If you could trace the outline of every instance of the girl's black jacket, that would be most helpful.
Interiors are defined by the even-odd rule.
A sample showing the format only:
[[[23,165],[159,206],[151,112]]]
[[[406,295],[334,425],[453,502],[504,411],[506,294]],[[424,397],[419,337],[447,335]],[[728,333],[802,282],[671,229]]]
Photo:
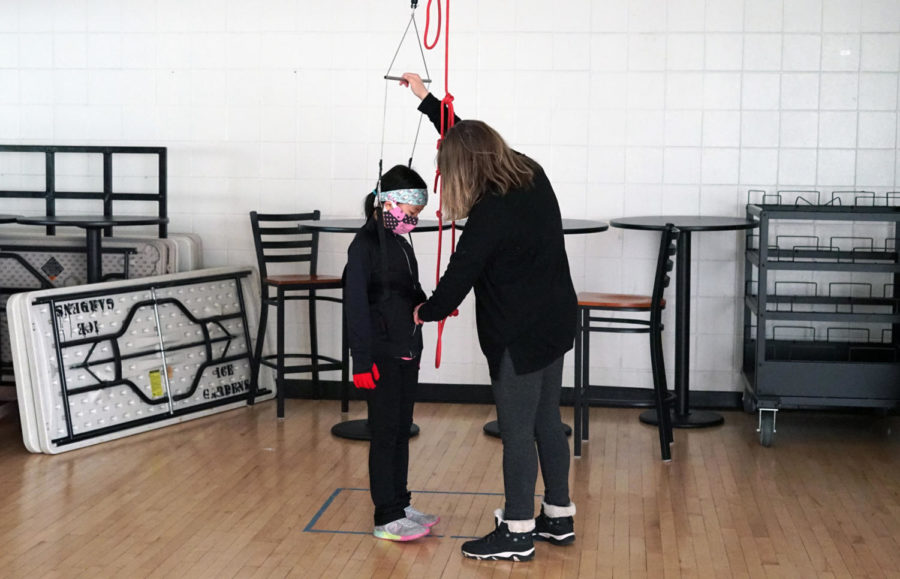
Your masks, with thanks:
[[[387,291],[385,287],[382,266],[383,256],[378,228],[384,228],[379,220],[370,219],[360,228],[348,249],[348,260],[344,270],[343,306],[347,325],[348,341],[352,356],[353,374],[370,372],[375,357],[418,357],[423,347],[421,328],[413,323],[413,308],[424,301],[426,297],[419,283],[417,262],[412,247],[403,237],[384,230],[387,260]]]
[[[533,183],[526,188],[511,190],[502,195],[486,190],[471,209],[457,246],[439,283],[430,299],[419,309],[419,316],[424,321],[440,320],[451,314],[474,286],[476,301],[476,322],[481,348],[487,359],[491,376],[496,379],[503,351],[508,349],[517,375],[543,369],[573,347],[577,324],[577,299],[570,273],[564,241],[560,209],[551,184],[540,165],[532,161],[535,172]],[[418,107],[440,129],[440,102],[430,93]]]

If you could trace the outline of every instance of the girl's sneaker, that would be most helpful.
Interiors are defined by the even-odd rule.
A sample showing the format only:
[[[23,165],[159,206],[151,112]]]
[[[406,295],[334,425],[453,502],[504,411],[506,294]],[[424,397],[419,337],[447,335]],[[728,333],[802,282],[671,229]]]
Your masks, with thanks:
[[[422,513],[410,505],[405,508],[405,512],[406,518],[424,527],[430,528],[439,522],[440,518],[438,515]]]
[[[405,517],[380,526],[375,526],[373,534],[377,538],[394,541],[411,541],[422,537],[430,533],[429,529]]]

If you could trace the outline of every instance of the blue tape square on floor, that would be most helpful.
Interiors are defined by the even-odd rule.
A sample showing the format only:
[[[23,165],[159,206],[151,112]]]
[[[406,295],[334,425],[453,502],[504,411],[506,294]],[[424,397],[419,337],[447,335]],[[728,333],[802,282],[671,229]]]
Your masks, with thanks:
[[[339,487],[328,497],[303,530],[302,532],[367,535],[372,533],[372,527],[362,527],[362,525],[371,525],[372,506],[368,488]],[[425,491],[412,491],[416,508],[424,512],[435,512],[441,516],[441,520],[435,527],[449,527],[460,532],[447,534],[432,534],[428,537],[447,537],[455,539],[473,539],[481,537],[484,533],[478,534],[463,534],[463,531],[478,533],[480,529],[456,529],[457,525],[454,520],[460,500],[469,502],[468,511],[475,507],[492,515],[493,509],[502,506],[504,493],[477,492]],[[476,517],[475,524],[484,525],[484,517]],[[360,512],[365,512],[366,516],[360,516]],[[450,501],[453,496],[456,500]]]

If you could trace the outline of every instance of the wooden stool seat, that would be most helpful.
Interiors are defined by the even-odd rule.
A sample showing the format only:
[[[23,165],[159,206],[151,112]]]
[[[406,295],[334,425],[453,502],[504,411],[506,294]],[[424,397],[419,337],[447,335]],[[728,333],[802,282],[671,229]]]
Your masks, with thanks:
[[[652,303],[652,297],[648,295],[634,294],[622,294],[590,292],[578,292],[577,297],[579,306],[612,309],[643,309],[650,310]],[[660,303],[661,307],[665,307],[665,299],[661,299]]]

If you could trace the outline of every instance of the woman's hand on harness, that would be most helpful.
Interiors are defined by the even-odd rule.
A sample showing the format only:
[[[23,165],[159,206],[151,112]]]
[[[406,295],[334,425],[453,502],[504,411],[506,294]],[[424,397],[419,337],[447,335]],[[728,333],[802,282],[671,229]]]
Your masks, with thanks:
[[[353,375],[353,380],[354,386],[358,389],[375,389],[376,387],[375,381],[380,380],[380,375],[376,364],[373,363],[371,372],[361,373]]]
[[[424,302],[415,307],[413,312],[414,322],[417,325],[423,325],[424,321],[419,317],[418,313],[420,308],[424,303]]]
[[[413,317],[414,315],[414,321],[416,325],[421,325],[425,322],[419,317],[418,313],[419,309],[424,303],[420,304],[414,308]],[[460,314],[458,309],[454,309],[447,317],[456,317]]]
[[[400,82],[401,86],[408,86],[415,95],[421,100],[425,98],[430,93],[419,75],[415,73],[405,73],[401,75],[402,80]]]

